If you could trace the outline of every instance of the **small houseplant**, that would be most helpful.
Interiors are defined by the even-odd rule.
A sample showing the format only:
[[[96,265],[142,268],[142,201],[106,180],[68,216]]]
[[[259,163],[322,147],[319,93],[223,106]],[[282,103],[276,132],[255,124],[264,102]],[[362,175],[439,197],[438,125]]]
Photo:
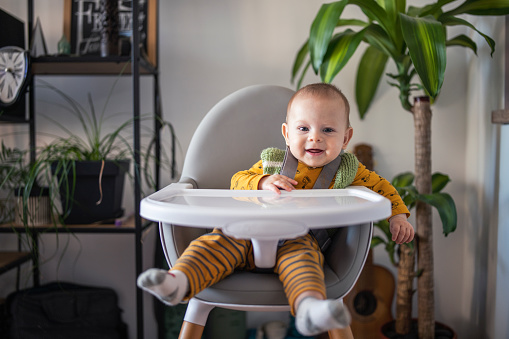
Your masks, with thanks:
[[[390,58],[398,69],[396,74],[387,74],[393,86],[399,89],[399,100],[403,108],[413,114],[415,125],[415,186],[419,195],[432,193],[431,177],[431,114],[430,105],[439,95],[444,79],[446,63],[446,47],[451,46],[462,46],[477,52],[476,42],[464,34],[451,38],[447,37],[447,26],[464,26],[479,33],[494,52],[495,41],[478,30],[470,22],[458,16],[465,14],[482,16],[489,15],[505,15],[509,13],[509,0],[439,0],[419,7],[407,6],[405,0],[343,0],[322,5],[311,26],[309,37],[297,54],[293,65],[292,81],[297,79],[299,88],[309,67],[325,82],[331,82],[346,64],[362,42],[368,45],[360,61],[356,81],[356,100],[361,118],[365,116]],[[417,250],[418,262],[418,335],[421,339],[434,337],[434,306],[431,208],[426,202],[416,201],[416,223],[418,242]],[[366,16],[368,20],[346,19],[341,15],[346,5],[357,5]],[[425,97],[417,97],[413,105],[410,101],[411,91],[424,90]],[[402,255],[402,262],[413,257],[411,252]],[[402,326],[401,332],[409,331],[409,326]],[[410,319],[410,314],[400,319]],[[419,84],[413,79],[418,78]],[[359,28],[354,30],[348,27]]]
[[[2,141],[0,152],[0,178],[2,178],[0,185],[0,190],[4,193],[1,203],[1,223],[13,221],[18,224],[23,224],[26,226],[32,226],[51,222],[51,214],[49,188],[45,186],[40,186],[41,170],[44,166],[38,161],[27,163],[27,152],[23,150],[7,147]]]
[[[79,102],[51,84],[40,80],[43,88],[49,89],[60,97],[65,104],[58,105],[78,119],[84,137],[78,136],[72,131],[51,117],[44,116],[67,135],[57,137],[41,150],[36,159],[50,165],[53,176],[53,183],[60,193],[63,223],[88,223],[109,220],[122,215],[121,204],[124,180],[124,174],[129,174],[130,159],[134,158],[134,152],[129,135],[134,122],[134,118],[129,118],[111,131],[107,131],[104,126],[106,109],[110,97],[115,87],[117,79],[112,87],[101,112],[97,112],[90,92],[88,96],[88,107],[83,106]],[[153,189],[154,182],[150,173],[150,166],[153,156],[151,152],[153,141],[153,136],[147,147],[141,150],[142,168],[135,168],[134,171],[142,172],[148,185]],[[160,128],[168,127],[174,141],[174,132],[170,123],[158,119]],[[168,162],[161,161],[159,165],[168,166]],[[150,118],[143,115],[140,120]]]
[[[84,134],[84,138],[79,137],[65,126],[54,119],[47,117],[52,123],[60,128],[67,135],[57,137],[39,153],[38,160],[46,162],[50,166],[56,186],[60,194],[63,222],[70,224],[80,223],[84,224],[121,217],[123,213],[121,206],[125,175],[129,170],[130,159],[133,153],[129,144],[123,135],[124,131],[131,125],[131,118],[109,133],[104,132],[103,125],[105,109],[98,116],[90,92],[88,96],[88,109],[56,87],[43,81],[43,88],[47,88],[58,94],[65,101],[65,105],[60,105],[78,119]]]

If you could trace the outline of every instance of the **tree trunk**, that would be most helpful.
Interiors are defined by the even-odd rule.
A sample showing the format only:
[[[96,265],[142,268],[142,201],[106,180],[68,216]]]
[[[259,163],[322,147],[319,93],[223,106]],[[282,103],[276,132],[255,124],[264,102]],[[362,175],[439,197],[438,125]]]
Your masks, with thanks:
[[[396,305],[396,318],[395,329],[398,334],[405,335],[409,333],[411,329],[412,317],[412,302],[413,290],[414,268],[415,261],[414,250],[406,245],[401,245],[400,248],[398,270]]]
[[[417,285],[418,297],[418,325],[419,339],[430,339],[434,338],[434,284],[432,234],[432,219],[431,206],[423,202],[417,202],[416,207],[416,224],[418,244],[417,252],[418,256],[417,260],[419,276]],[[415,186],[419,194],[431,194],[431,113],[429,99],[428,97],[415,98],[414,110],[413,108],[415,129]]]

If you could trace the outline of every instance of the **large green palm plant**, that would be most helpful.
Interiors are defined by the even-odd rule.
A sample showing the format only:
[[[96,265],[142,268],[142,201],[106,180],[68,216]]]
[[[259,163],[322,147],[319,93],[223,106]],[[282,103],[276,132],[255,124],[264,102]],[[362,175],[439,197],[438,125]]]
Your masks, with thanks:
[[[296,56],[292,72],[292,81],[297,80],[298,88],[310,67],[326,82],[331,82],[348,62],[362,42],[368,45],[359,62],[356,83],[356,100],[361,119],[366,114],[383,75],[389,59],[395,63],[396,73],[386,74],[390,79],[389,83],[399,89],[399,99],[403,108],[414,115],[415,129],[415,187],[420,195],[431,194],[431,112],[428,100],[419,98],[414,105],[410,102],[411,91],[423,90],[433,103],[439,94],[444,80],[446,61],[446,47],[451,46],[462,46],[477,52],[475,41],[463,34],[453,37],[447,37],[447,26],[464,26],[475,31],[483,37],[493,53],[495,49],[495,41],[481,32],[460,15],[467,14],[480,16],[509,14],[509,0],[439,0],[421,7],[407,6],[406,0],[342,0],[322,5],[311,26],[309,37]],[[434,338],[433,266],[431,210],[427,203],[420,201],[416,205],[416,224],[418,240],[418,268],[419,338]],[[365,20],[343,18],[343,11],[347,5],[354,5],[360,8],[366,17]],[[444,234],[451,232],[451,225],[446,221],[444,225]]]

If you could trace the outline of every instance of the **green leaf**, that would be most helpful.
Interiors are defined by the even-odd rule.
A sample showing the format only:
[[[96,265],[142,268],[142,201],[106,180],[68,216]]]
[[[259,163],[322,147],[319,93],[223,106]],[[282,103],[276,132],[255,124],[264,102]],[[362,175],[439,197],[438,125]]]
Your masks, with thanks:
[[[448,175],[437,172],[432,175],[432,193],[437,193],[439,192],[451,181],[449,176]]]
[[[371,24],[365,28],[364,33],[364,40],[370,45],[377,48],[381,51],[390,56],[396,61],[399,57],[400,53],[398,51],[396,47],[387,34],[381,27],[375,24]]]
[[[409,210],[411,209],[415,206],[417,199],[418,194],[416,189],[405,189],[401,191],[403,191],[402,198],[403,196],[403,201]],[[401,189],[398,189],[398,193],[400,190]]]
[[[443,26],[440,22],[429,16],[425,18],[415,18],[402,14],[400,14],[404,40],[408,47],[410,56],[415,68],[428,95],[434,99],[438,96],[443,83],[446,63],[446,55],[445,34]]]
[[[360,32],[355,32],[349,29],[334,36],[330,43],[329,48],[320,69],[321,78],[323,82],[330,83],[339,72],[346,64],[354,53],[358,46],[362,40],[364,30]]]
[[[385,248],[387,252],[391,262],[394,266],[397,266],[396,257],[396,244],[395,242],[391,240],[389,243],[387,243]]]
[[[457,216],[456,207],[454,201],[450,195],[446,193],[433,193],[435,194],[423,195],[419,195],[419,200],[423,201],[431,205],[436,208],[440,216],[442,222],[443,230],[444,235],[446,236],[455,230],[457,225]]]
[[[495,42],[492,38],[485,34],[481,32],[474,26],[470,23],[463,19],[451,16],[447,16],[443,15],[445,16],[440,16],[438,20],[442,22],[444,25],[448,26],[452,26],[463,25],[468,27],[474,30],[483,37],[488,45],[490,46],[491,50],[491,56],[492,56],[495,50]]]
[[[457,36],[445,42],[447,47],[452,46],[460,46],[464,47],[469,48],[477,55],[477,46],[475,42],[471,39],[465,35],[461,35]]]
[[[401,49],[403,41],[402,34],[400,29],[397,29],[400,27],[399,22],[399,13],[404,13],[406,6],[406,0],[384,0],[384,5],[382,6],[385,10],[387,18],[390,23],[390,28],[388,28],[393,30],[393,35],[392,35],[394,42],[398,47],[398,49]]]
[[[371,241],[371,245],[370,246],[372,249],[381,244],[385,244],[386,242],[381,237],[377,236],[373,236]]]
[[[397,20],[398,14],[398,10],[397,6],[396,1],[392,0],[386,0],[379,2],[379,4],[385,11],[388,18],[388,19],[393,23],[394,27]]]
[[[389,241],[390,241],[392,236],[390,230],[390,226],[389,222],[385,219],[383,219],[374,224],[377,227],[383,232]]]
[[[414,178],[414,174],[411,172],[404,172],[394,177],[392,181],[392,185],[397,188],[400,187],[405,187],[410,186],[413,182]]]
[[[453,15],[463,14],[480,15],[482,16],[487,15],[504,15],[509,14],[509,0],[467,0],[462,4],[458,7],[446,13]]]
[[[292,68],[292,72],[291,83],[293,83],[295,78],[305,59],[309,51],[308,45],[309,47],[308,41],[306,41],[302,47],[300,49],[296,57]]]
[[[356,19],[339,19],[336,25],[336,27],[347,26],[356,26],[365,27],[370,24],[364,21]]]
[[[386,12],[384,8],[379,5],[376,1],[370,0],[349,0],[348,3],[357,5],[370,20],[377,22],[388,34],[388,35],[393,37],[393,34],[395,34],[395,23],[391,21]]]
[[[370,46],[366,50],[361,59],[358,68],[356,83],[356,101],[358,106],[360,118],[363,119],[374,97],[384,71],[388,58],[386,54],[381,52],[377,48]]]
[[[348,1],[349,0],[344,0],[328,4],[323,4],[316,16],[311,26],[309,40],[309,50],[314,71],[317,75],[322,64],[324,56],[325,56],[335,28],[341,14]]]
[[[311,61],[309,60],[304,68],[300,77],[297,83],[297,89],[300,89],[304,78],[311,64]]]
[[[426,5],[422,7],[417,7],[409,6],[409,8],[407,14],[411,16],[418,17],[424,17],[428,15],[432,15],[436,17],[441,14],[442,14],[442,7],[447,4],[458,0],[441,0],[436,3]]]

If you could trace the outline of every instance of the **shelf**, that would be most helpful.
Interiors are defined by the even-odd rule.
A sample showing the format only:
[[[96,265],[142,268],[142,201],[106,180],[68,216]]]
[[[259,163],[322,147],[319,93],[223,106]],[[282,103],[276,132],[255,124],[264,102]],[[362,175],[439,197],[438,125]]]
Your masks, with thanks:
[[[0,233],[12,233],[13,231],[23,233],[27,231],[27,229],[33,231],[40,233],[118,233],[134,233],[136,229],[134,217],[131,217],[122,224],[118,226],[110,223],[79,224],[67,225],[58,225],[48,224],[35,226],[26,228],[22,225],[18,225],[9,223],[5,224],[0,224]],[[142,219],[143,228],[149,227],[152,222]]]
[[[5,251],[0,251],[0,274],[3,274],[11,269],[16,267],[32,259],[32,256],[30,252]]]
[[[499,109],[501,110],[496,110],[492,111],[492,123],[495,124],[509,124],[509,110],[505,109]]]
[[[30,69],[32,79],[41,76],[130,76],[132,85],[132,116],[135,121],[140,117],[140,76],[149,75],[154,78],[154,122],[160,115],[158,73],[158,0],[149,0],[141,2],[146,5],[146,13],[140,12],[140,2],[131,1],[131,27],[141,27],[140,14],[146,22],[146,45],[142,48],[131,48],[131,56],[120,56],[102,57],[95,55],[48,55],[31,58]],[[138,215],[127,220],[119,226],[114,224],[58,225],[51,224],[27,227],[10,223],[0,225],[0,233],[28,234],[33,242],[33,268],[34,286],[39,286],[39,256],[37,243],[39,235],[47,233],[86,233],[133,234],[135,239],[135,277],[142,273],[142,238],[144,230],[155,223],[143,220]],[[35,102],[36,104],[35,86],[31,86],[27,95],[28,117],[23,117],[16,119],[0,118],[0,123],[29,123],[29,142],[31,150],[35,150]],[[136,289],[136,338],[143,339],[144,335],[143,308],[143,295],[141,289]],[[75,1],[71,0],[64,0],[64,31],[69,41],[73,41],[72,30],[74,14],[72,7]],[[28,4],[28,41],[33,41],[34,23],[34,0],[26,0]],[[133,138],[134,154],[138,154],[140,145],[140,124],[134,124],[133,131]],[[131,46],[141,46],[140,30],[134,28],[131,32]],[[135,212],[137,211],[141,197],[141,191],[139,187],[134,189]],[[35,161],[35,151],[31,155],[31,160]],[[159,131],[155,130],[155,135],[159,139]],[[4,260],[0,253],[0,264]],[[156,153],[156,160],[161,154]],[[160,152],[157,147],[156,152]]]
[[[121,74],[125,75],[131,75],[131,70],[130,65],[126,67],[126,64],[131,62],[131,56],[125,56],[105,57],[95,56],[44,56],[31,59],[31,71],[33,75],[117,75]],[[140,65],[140,74],[144,75],[155,74],[157,71],[155,67],[145,59],[141,58],[139,63]]]
[[[29,124],[30,122],[31,121],[24,118],[20,117],[1,116],[0,114],[0,124]],[[0,110],[1,112],[1,108]]]

